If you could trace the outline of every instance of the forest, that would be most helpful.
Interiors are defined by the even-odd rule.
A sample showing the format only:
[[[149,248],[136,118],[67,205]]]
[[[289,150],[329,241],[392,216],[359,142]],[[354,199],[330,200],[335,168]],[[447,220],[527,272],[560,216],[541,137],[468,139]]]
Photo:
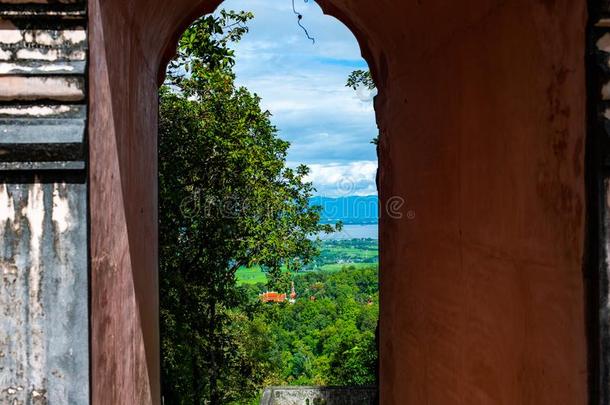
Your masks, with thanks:
[[[256,403],[262,387],[270,385],[329,385],[364,386],[376,384],[377,353],[376,332],[379,309],[378,292],[378,272],[375,264],[359,269],[349,265],[336,272],[309,272],[293,276],[297,298],[295,303],[262,303],[257,297],[266,289],[263,284],[242,284],[239,288],[243,301],[234,311],[235,320],[230,335],[242,348],[243,359],[256,358],[256,364],[252,363],[248,375],[257,376],[257,380],[250,380],[251,388],[242,391],[238,382],[225,403],[241,404]],[[245,365],[237,361],[233,366],[235,373]],[[230,374],[232,370],[228,368],[226,373]]]

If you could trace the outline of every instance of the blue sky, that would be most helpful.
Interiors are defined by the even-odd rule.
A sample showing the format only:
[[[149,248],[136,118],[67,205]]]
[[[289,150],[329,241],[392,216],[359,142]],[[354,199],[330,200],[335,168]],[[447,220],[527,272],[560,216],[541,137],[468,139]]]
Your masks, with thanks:
[[[253,11],[255,18],[249,23],[250,31],[235,48],[237,63],[235,67],[237,82],[262,97],[262,106],[273,114],[272,121],[278,127],[280,136],[291,142],[288,158],[289,165],[307,164],[311,169],[310,180],[314,182],[319,195],[331,196],[376,194],[374,179],[377,166],[375,147],[369,142],[377,135],[371,92],[364,89],[355,90],[345,87],[347,77],[354,69],[367,69],[367,64],[361,57],[357,42],[352,33],[340,22],[332,17],[323,15],[318,5],[311,0],[307,3],[296,0],[297,10],[303,14],[302,23],[316,40],[315,46],[306,37],[293,14],[291,0],[227,0],[220,6],[225,9]]]

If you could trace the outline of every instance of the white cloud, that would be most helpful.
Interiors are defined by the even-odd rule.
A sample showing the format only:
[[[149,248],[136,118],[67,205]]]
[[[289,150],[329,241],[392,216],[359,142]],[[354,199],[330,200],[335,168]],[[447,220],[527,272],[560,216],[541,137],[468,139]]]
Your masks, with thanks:
[[[377,161],[359,161],[346,164],[331,163],[329,164],[310,164],[310,173],[306,180],[313,182],[317,189],[318,194],[331,197],[351,195],[372,195],[377,193],[376,189],[375,180],[377,169]]]
[[[331,195],[343,192],[337,189],[336,178],[353,179],[353,194],[375,194],[376,150],[370,142],[377,134],[372,99],[374,94],[363,89],[354,90],[344,86],[349,73],[356,69],[366,69],[366,63],[362,60],[356,39],[342,23],[331,17],[323,15],[315,1],[295,0],[296,9],[303,14],[302,23],[316,40],[315,46],[306,38],[293,13],[291,0],[227,0],[220,7],[227,9],[253,11],[255,18],[249,23],[250,31],[235,48],[237,82],[262,97],[262,106],[273,114],[272,121],[277,126],[281,137],[291,142],[288,158],[291,162],[308,164],[312,170],[311,178],[320,194]]]

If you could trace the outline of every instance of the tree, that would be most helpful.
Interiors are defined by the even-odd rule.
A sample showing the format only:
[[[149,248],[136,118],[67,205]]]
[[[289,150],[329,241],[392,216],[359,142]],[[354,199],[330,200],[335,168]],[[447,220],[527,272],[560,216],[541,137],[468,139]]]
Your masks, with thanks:
[[[375,333],[379,311],[378,272],[376,265],[359,269],[347,267],[337,272],[306,272],[295,276],[295,286],[302,295],[294,304],[270,304],[255,312],[254,319],[270,331],[267,336],[268,346],[259,345],[258,351],[268,362],[275,385],[332,385],[363,386],[376,384],[377,350]],[[249,340],[255,340],[255,336],[248,336]]]
[[[355,90],[362,86],[370,90],[376,89],[376,87],[371,74],[370,71],[360,70],[355,70],[350,73],[347,80],[346,87],[350,87]]]
[[[253,362],[243,357],[258,351],[250,345],[262,341],[254,339],[246,345],[231,321],[240,318],[232,311],[241,301],[235,284],[235,271],[241,266],[260,265],[269,270],[271,287],[281,282],[283,268],[295,272],[319,252],[314,236],[320,232],[331,232],[335,227],[319,224],[320,207],[311,207],[308,202],[314,188],[304,180],[309,168],[302,166],[293,169],[286,167],[286,156],[289,143],[278,138],[276,128],[270,123],[270,113],[260,109],[260,99],[246,89],[235,87],[234,56],[229,44],[240,40],[247,31],[246,23],[254,16],[246,12],[221,11],[219,15],[201,17],[182,35],[176,56],[169,66],[166,83],[160,91],[159,154],[160,294],[163,394],[168,404],[219,404],[233,401],[264,378],[264,362]]]

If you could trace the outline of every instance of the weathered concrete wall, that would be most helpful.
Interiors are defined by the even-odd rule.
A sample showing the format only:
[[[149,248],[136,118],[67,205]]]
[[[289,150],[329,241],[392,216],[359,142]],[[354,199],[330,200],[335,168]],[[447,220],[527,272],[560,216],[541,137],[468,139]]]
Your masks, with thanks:
[[[283,387],[270,387],[266,388],[260,401],[260,405],[377,405],[377,387],[313,387],[303,386],[299,387],[289,386]]]
[[[84,169],[85,150],[83,146],[85,141],[86,101],[85,69],[87,50],[87,39],[84,1],[55,2],[22,0],[0,0],[0,135],[0,170],[65,169]]]
[[[352,28],[375,75],[380,92],[376,102],[378,121],[381,129],[380,190],[383,205],[394,196],[404,197],[415,219],[382,219],[380,234],[381,258],[381,404],[587,404],[587,349],[582,258],[584,238],[585,44],[586,1],[582,0],[470,0],[459,2],[432,0],[318,0],[325,10]],[[93,292],[93,403],[159,403],[158,364],[156,249],[156,86],[180,31],[197,16],[212,10],[221,0],[90,0],[92,32],[91,133],[91,164]]]
[[[86,93],[85,70],[87,44],[85,2],[78,0],[53,1],[39,0],[0,0],[0,241],[0,404],[89,404],[88,264],[87,193],[85,166]]]
[[[87,263],[86,189],[83,183],[68,183],[37,179],[28,184],[0,184],[0,239],[2,243],[0,254],[0,270],[2,277],[0,290],[0,404],[87,404],[89,400],[89,370]]]

